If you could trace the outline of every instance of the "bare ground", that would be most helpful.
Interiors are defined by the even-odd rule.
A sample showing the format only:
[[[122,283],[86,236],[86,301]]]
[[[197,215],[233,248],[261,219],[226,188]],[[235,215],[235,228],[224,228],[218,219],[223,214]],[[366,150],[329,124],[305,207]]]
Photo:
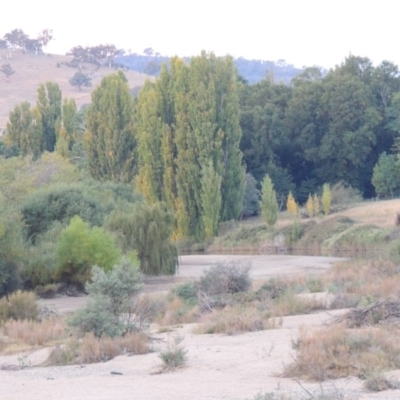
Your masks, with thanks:
[[[0,365],[15,365],[19,370],[0,370],[0,400],[28,399],[33,400],[52,398],[74,400],[131,399],[150,400],[221,399],[238,400],[251,399],[258,393],[274,392],[278,400],[282,394],[294,399],[312,398],[296,381],[279,377],[283,366],[291,361],[294,354],[291,342],[297,338],[299,326],[304,325],[318,326],[344,310],[332,312],[321,312],[309,315],[283,317],[281,328],[232,336],[220,335],[200,335],[192,333],[193,325],[178,326],[174,331],[162,334],[152,333],[162,341],[153,342],[153,353],[134,357],[120,356],[105,363],[78,366],[58,367],[40,367],[49,350],[44,348],[31,353],[0,357]],[[252,263],[252,275],[254,279],[284,274],[307,272],[317,273],[325,270],[338,259],[321,257],[265,256],[185,256],[182,260],[179,277],[146,284],[147,290],[165,290],[177,280],[198,276],[202,270],[219,261],[221,257],[226,261],[240,260]],[[399,391],[387,391],[375,394],[363,391],[361,381],[353,377],[324,383],[322,387],[316,382],[300,382],[315,397],[320,393],[342,394],[344,399],[400,399]],[[161,364],[156,352],[172,341],[176,337],[183,337],[181,344],[187,351],[188,362],[185,367],[169,373],[159,373]],[[83,304],[85,297],[48,300],[62,312],[68,312]],[[390,376],[396,375],[399,371],[393,371]],[[117,372],[123,375],[115,375],[111,372]]]

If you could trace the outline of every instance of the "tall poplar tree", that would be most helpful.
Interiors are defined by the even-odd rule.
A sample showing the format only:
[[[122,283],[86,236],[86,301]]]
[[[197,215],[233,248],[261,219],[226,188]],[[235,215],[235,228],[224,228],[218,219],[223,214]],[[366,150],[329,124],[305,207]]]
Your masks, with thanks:
[[[9,121],[7,125],[6,135],[5,139],[8,144],[17,146],[20,150],[20,154],[24,156],[30,154],[35,158],[38,158],[43,151],[44,142],[43,139],[43,131],[41,114],[37,108],[31,108],[30,103],[28,102],[22,102],[14,107],[13,111],[10,112],[9,117]]]
[[[134,127],[134,106],[133,101],[126,78],[121,71],[103,78],[100,85],[92,94],[92,102],[87,111],[85,141],[88,158],[89,170],[93,178],[103,181],[108,180],[126,182],[131,182],[135,173],[135,161],[134,152],[135,148]]]
[[[53,82],[47,82],[38,88],[38,93],[37,108],[41,115],[43,132],[44,150],[52,153],[55,149],[57,138],[57,133],[61,124],[62,112],[62,93],[57,83]]]
[[[192,58],[190,64],[186,65],[183,60],[176,58],[171,59],[169,71],[164,66],[156,83],[147,83],[140,94],[137,107],[139,162],[138,188],[149,202],[163,201],[175,212],[177,227],[175,234],[177,238],[188,236],[200,238],[216,234],[219,219],[225,220],[239,217],[241,210],[244,188],[244,170],[242,164],[242,154],[239,148],[241,133],[239,122],[239,106],[237,82],[237,75],[231,58],[219,58],[214,55],[203,52],[200,56]],[[219,183],[210,190],[204,188],[209,182]],[[219,198],[211,210],[209,205]]]

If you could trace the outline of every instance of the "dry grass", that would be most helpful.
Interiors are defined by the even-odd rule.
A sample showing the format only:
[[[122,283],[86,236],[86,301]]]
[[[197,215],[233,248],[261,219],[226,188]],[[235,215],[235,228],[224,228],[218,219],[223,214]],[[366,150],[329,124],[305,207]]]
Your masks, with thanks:
[[[198,325],[195,330],[196,333],[205,334],[209,334],[222,333],[230,335],[247,332],[251,332],[269,329],[273,329],[279,326],[279,321],[271,317],[267,310],[258,309],[255,305],[248,305],[245,307],[235,306],[231,307],[227,307],[221,310],[214,310],[210,313],[205,314],[201,317]]]
[[[400,296],[400,265],[388,259],[381,258],[367,260],[361,259],[335,264],[324,278],[324,283],[326,287],[330,288],[330,291],[336,294],[346,294],[368,302],[379,300],[397,300]]]
[[[167,326],[179,324],[184,323],[191,323],[196,322],[199,316],[199,309],[197,305],[193,305],[189,304],[177,296],[173,296],[169,301],[164,315],[160,316],[157,321],[160,325]]]
[[[102,362],[107,361],[121,354],[145,354],[149,352],[149,338],[144,333],[138,332],[134,332],[121,337],[116,337],[112,338],[106,337],[96,338],[93,333],[88,333],[80,340],[74,338],[63,345],[57,347],[52,350],[47,361],[47,365],[62,365],[83,363],[84,364]]]
[[[11,294],[8,299],[4,297],[0,299],[0,322],[5,321],[9,319],[20,320],[29,319],[33,320],[37,318],[38,314],[38,309],[36,301],[36,295],[34,292],[20,291],[20,290]]]
[[[59,84],[64,97],[74,98],[78,106],[90,103],[91,99],[90,94],[93,89],[98,85],[103,77],[110,73],[116,72],[112,69],[102,67],[98,70],[94,72],[94,66],[89,64],[83,66],[85,73],[92,73],[92,88],[84,88],[80,91],[69,84],[69,80],[77,70],[60,64],[71,61],[71,57],[56,55],[42,55],[36,56],[30,53],[24,54],[18,51],[13,54],[12,60],[3,60],[3,62],[9,63],[16,72],[8,80],[3,73],[0,77],[0,131],[6,127],[9,112],[13,109],[15,105],[23,101],[28,101],[32,104],[36,103],[37,89],[40,84],[49,81],[53,81]],[[132,88],[143,85],[146,79],[155,79],[135,71],[124,72],[127,77],[129,85]],[[0,50],[0,64],[2,55]]]
[[[373,202],[365,202],[354,205],[353,207],[341,212],[341,214],[355,220],[360,223],[374,225],[383,228],[391,228],[395,226],[395,220],[397,213],[400,209],[400,199],[392,199],[394,200],[389,200]]]
[[[7,320],[0,328],[0,334],[5,337],[4,343],[2,351],[7,352],[12,351],[13,347],[19,349],[26,347],[51,345],[55,341],[59,341],[65,339],[67,335],[65,322],[59,318],[50,318],[50,319],[39,322],[27,320],[18,321],[14,320]]]
[[[298,349],[297,356],[294,362],[285,368],[283,375],[287,377],[301,377],[321,381],[340,378],[352,375],[364,379],[378,372],[400,368],[400,344],[398,340],[398,334],[395,329],[385,328],[377,329],[373,328],[358,330],[347,330],[344,325],[339,324],[318,329],[304,328],[300,329],[299,339],[295,345]]]

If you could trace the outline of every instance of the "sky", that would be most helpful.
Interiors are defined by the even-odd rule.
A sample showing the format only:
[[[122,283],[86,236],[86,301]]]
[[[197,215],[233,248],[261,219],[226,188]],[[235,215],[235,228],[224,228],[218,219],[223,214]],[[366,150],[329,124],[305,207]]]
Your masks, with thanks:
[[[131,52],[142,53],[147,46],[166,56],[189,56],[199,54],[201,50],[211,51],[220,56],[229,54],[235,57],[275,61],[283,59],[297,67],[318,65],[327,68],[340,64],[348,54],[370,58],[376,66],[383,60],[391,61],[400,66],[400,52],[397,42],[399,35],[398,11],[395,0],[236,0],[112,0],[106,1],[70,0],[66,1],[46,0],[10,0],[3,5],[0,16],[0,37],[18,27],[33,38],[43,29],[48,28],[53,30],[54,39],[45,50],[49,53],[63,54],[76,45],[89,46],[109,43]]]

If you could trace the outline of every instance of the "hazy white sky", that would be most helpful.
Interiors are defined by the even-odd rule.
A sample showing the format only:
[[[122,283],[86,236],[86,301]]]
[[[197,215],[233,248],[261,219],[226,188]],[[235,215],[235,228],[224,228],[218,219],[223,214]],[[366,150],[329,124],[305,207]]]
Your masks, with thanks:
[[[221,55],[229,54],[233,56],[276,61],[281,58],[298,67],[316,65],[328,68],[341,63],[348,53],[369,57],[376,64],[385,59],[400,65],[399,26],[400,2],[393,0],[244,0],[128,0],[94,1],[82,0],[10,0],[3,5],[0,16],[0,37],[14,28],[21,28],[33,38],[43,28],[53,29],[55,40],[50,43],[46,52],[64,54],[73,46],[112,43],[118,47],[140,53],[148,46],[162,54],[184,56],[197,54],[203,49]]]

